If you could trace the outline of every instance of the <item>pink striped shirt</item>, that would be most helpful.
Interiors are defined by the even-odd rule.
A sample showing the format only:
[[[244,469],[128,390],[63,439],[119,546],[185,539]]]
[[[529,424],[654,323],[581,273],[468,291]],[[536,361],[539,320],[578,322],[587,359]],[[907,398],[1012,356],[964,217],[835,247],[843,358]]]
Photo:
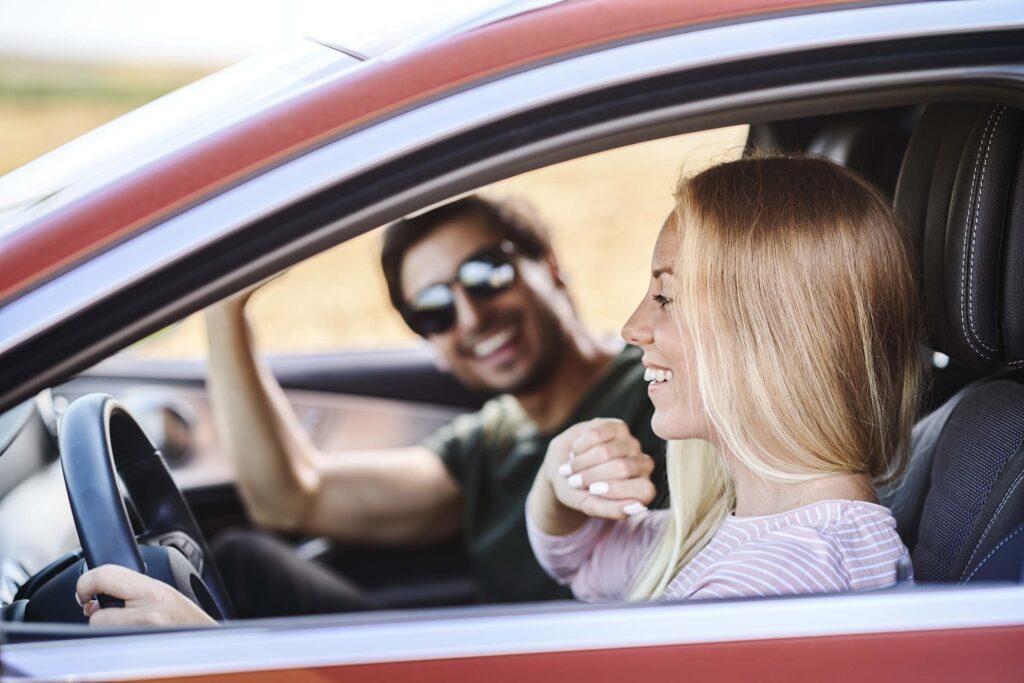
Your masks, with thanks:
[[[835,592],[881,588],[895,584],[898,562],[909,554],[896,532],[896,522],[888,508],[865,502],[830,499],[778,514],[755,517],[727,517],[710,542],[671,580],[662,599],[713,598]],[[659,540],[668,518],[667,509],[639,514],[619,522],[591,518],[578,530],[566,536],[551,536],[540,531],[527,513],[527,524],[531,545],[541,566],[561,584],[570,584],[576,598],[589,601],[623,599],[647,555]]]

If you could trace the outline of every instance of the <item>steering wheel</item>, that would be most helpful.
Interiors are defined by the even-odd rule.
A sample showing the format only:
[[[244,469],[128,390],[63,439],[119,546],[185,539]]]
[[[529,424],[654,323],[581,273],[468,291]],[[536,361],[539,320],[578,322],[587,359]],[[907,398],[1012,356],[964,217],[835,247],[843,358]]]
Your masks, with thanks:
[[[116,564],[163,581],[190,598],[215,619],[229,618],[232,613],[226,593],[201,532],[185,500],[169,472],[162,457],[133,417],[112,396],[92,393],[73,402],[63,415],[59,431],[60,457],[74,521],[83,550],[84,564],[65,565],[47,584],[61,584],[61,594],[87,568]],[[43,599],[41,608],[33,611],[36,595],[29,601],[26,613],[30,620],[43,619],[54,613],[53,599]],[[119,606],[120,601],[99,595],[100,606]],[[141,529],[137,537],[134,533],[126,501]],[[50,585],[37,593],[58,593]],[[118,478],[124,486],[124,497],[118,485]]]

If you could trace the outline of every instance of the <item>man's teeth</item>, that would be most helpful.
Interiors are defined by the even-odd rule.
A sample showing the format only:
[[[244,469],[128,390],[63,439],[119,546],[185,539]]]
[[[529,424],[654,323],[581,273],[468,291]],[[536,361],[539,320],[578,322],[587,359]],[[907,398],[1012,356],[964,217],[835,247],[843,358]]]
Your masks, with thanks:
[[[490,337],[479,342],[473,346],[473,353],[478,358],[483,358],[496,351],[511,340],[515,332],[515,328],[510,327],[493,335]]]
[[[656,382],[654,383],[671,381],[674,376],[672,370],[665,370],[650,368],[646,368],[644,374],[644,380],[648,382]]]

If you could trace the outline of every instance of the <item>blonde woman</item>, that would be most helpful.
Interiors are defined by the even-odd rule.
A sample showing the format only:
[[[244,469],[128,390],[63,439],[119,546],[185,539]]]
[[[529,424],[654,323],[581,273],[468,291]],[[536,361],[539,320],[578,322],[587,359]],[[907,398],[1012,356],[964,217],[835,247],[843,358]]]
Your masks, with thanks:
[[[652,499],[651,462],[620,421],[596,420],[572,427],[552,442],[526,505],[531,542],[543,567],[582,599],[675,599],[774,595],[871,589],[894,584],[899,563],[908,556],[890,511],[878,504],[872,483],[895,476],[903,468],[920,388],[918,306],[908,241],[884,198],[856,175],[827,161],[811,158],[758,158],[729,162],[682,181],[677,190],[677,205],[664,224],[655,248],[649,291],[623,329],[625,339],[643,349],[655,432],[669,441],[668,469],[671,509],[648,512],[644,506]]]

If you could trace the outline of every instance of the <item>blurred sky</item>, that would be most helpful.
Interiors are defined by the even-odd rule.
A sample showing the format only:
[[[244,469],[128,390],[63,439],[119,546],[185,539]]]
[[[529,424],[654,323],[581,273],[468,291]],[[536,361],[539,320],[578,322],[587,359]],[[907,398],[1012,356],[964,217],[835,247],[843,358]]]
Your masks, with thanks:
[[[312,35],[346,46],[348,36],[371,34],[382,37],[392,33],[396,25],[410,21],[438,20],[470,10],[486,9],[503,3],[495,0],[73,0],[0,0],[0,60],[25,58],[52,61],[181,65],[215,67],[235,62],[262,49],[291,38]]]

